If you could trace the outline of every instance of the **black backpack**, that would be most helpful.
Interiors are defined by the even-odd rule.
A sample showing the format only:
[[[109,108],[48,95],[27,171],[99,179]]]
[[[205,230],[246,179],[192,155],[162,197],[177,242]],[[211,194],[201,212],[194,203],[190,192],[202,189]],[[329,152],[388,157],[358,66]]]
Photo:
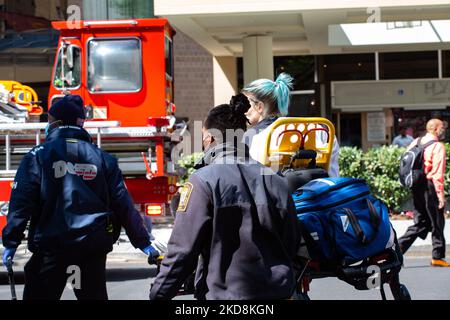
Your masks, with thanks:
[[[316,162],[317,152],[313,150],[298,150],[291,159],[291,161],[288,168],[283,169],[281,173],[287,178],[288,183],[291,194],[292,193],[305,184],[312,180],[320,178],[324,178],[329,177],[328,172],[324,169],[320,167],[316,166]],[[310,159],[310,161],[306,168],[293,168],[293,162],[298,159]]]
[[[422,138],[418,140],[417,144],[403,154],[401,158],[399,171],[400,183],[403,187],[412,188],[418,186],[426,181],[426,176],[424,172],[424,150],[429,146],[438,141],[433,140],[422,145],[421,142]]]

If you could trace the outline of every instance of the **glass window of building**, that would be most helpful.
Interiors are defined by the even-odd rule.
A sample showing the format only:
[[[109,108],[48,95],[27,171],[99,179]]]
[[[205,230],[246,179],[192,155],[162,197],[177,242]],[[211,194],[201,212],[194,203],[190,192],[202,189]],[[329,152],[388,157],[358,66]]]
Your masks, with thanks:
[[[353,147],[353,146],[361,148],[362,146],[362,136],[361,117],[361,113],[341,113],[339,117],[340,123],[339,121],[340,129],[340,140],[339,142],[341,146],[349,146]],[[336,124],[337,122],[337,118],[335,114],[333,118],[333,123]]]
[[[294,90],[310,90],[314,89],[314,56],[276,56],[274,59],[274,77],[276,78],[280,73],[285,72],[291,75],[294,79]],[[238,87],[240,91],[245,84],[243,82],[243,60],[240,56],[237,60],[237,69]]]
[[[450,110],[405,110],[401,108],[393,108],[394,124],[395,124],[394,131],[394,136],[398,135],[399,133],[400,126],[405,127],[407,131],[407,133],[415,138],[422,136],[426,133],[426,125],[427,121],[433,118],[437,118],[443,120],[448,124],[450,121]],[[450,142],[450,131],[446,130],[445,142]]]
[[[274,58],[274,66],[275,70],[274,74],[275,78],[281,73],[285,72],[291,75],[294,79],[294,86],[293,90],[309,90],[314,89],[314,56],[278,56]]]
[[[380,62],[380,79],[403,79],[426,78],[438,78],[438,66],[437,51],[426,51],[424,52],[404,52],[382,53],[379,54]]]
[[[443,70],[443,77],[450,77],[450,51],[442,51]]]
[[[375,80],[375,58],[373,53],[368,54],[351,54],[329,55],[320,56],[318,60],[319,68],[320,80],[325,82],[330,81],[340,81],[363,80]]]
[[[138,18],[147,18],[154,17],[153,10],[153,1],[149,0],[83,0],[83,15],[85,20],[117,19]]]
[[[317,115],[317,108],[318,104],[316,104],[314,90],[314,75],[315,65],[314,56],[280,56],[274,57],[274,76],[275,78],[281,73],[285,72],[292,76],[294,80],[289,109],[289,116],[313,116]]]
[[[30,86],[37,94],[42,106],[46,111],[49,87],[52,83],[51,72],[57,51],[59,32],[51,27],[51,21],[67,19],[67,8],[70,2],[66,0],[55,1],[45,0],[0,0],[0,64],[4,64],[8,71],[1,74],[5,80],[19,80],[22,84]],[[46,121],[46,115],[42,114],[40,121]],[[73,83],[79,81],[73,73]],[[36,67],[40,69],[36,73]]]

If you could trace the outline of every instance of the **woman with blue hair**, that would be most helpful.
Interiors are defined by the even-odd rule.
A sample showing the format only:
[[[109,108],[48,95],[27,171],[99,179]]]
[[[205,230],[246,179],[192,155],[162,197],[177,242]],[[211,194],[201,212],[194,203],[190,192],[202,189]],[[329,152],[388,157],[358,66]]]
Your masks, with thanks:
[[[267,79],[259,79],[252,82],[243,88],[242,92],[248,99],[250,103],[250,107],[246,114],[249,124],[254,127],[246,131],[243,138],[243,142],[249,147],[250,155],[253,159],[259,159],[259,152],[263,152],[259,146],[260,137],[264,137],[264,130],[268,127],[280,116],[284,117],[288,115],[288,111],[290,100],[290,92],[293,87],[293,83],[294,79],[289,75],[285,73],[281,73],[274,81]],[[339,150],[339,146],[335,138],[332,153],[331,160],[331,164],[328,174],[333,177],[339,176],[339,166],[338,162]],[[326,141],[326,134],[318,133],[318,138]]]
[[[243,88],[242,92],[248,99],[250,103],[250,107],[246,113],[249,124],[254,126],[244,134],[244,141],[250,149],[252,143],[253,137],[269,126],[271,124],[280,116],[287,116],[290,97],[290,91],[293,86],[293,78],[289,75],[285,73],[281,73],[275,81],[267,79],[259,79],[252,82]]]

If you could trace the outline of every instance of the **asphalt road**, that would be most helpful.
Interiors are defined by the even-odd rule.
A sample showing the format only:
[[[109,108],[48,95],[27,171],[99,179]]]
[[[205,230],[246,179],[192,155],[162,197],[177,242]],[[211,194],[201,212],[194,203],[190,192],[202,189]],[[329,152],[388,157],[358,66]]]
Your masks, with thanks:
[[[413,300],[450,300],[450,268],[435,268],[429,266],[429,259],[421,258],[407,257],[405,261],[405,265],[400,274],[401,282],[406,285],[411,295]],[[110,300],[144,300],[148,299],[149,285],[156,273],[156,268],[148,266],[145,262],[141,263],[116,264],[110,264],[108,268],[107,277],[108,280],[107,285]],[[359,291],[347,284],[335,278],[327,278],[323,279],[315,279],[311,284],[310,298],[314,300],[380,300],[380,290],[376,290]],[[0,300],[6,300],[10,299],[10,291],[7,279],[6,272],[0,272]],[[23,273],[19,271],[16,275],[17,282],[16,289],[19,299],[22,297],[23,287]],[[76,298],[71,290],[66,289],[61,299],[72,300]],[[388,299],[392,299],[388,286],[386,286],[386,292]],[[186,299],[191,300],[193,296],[181,296],[176,299]]]

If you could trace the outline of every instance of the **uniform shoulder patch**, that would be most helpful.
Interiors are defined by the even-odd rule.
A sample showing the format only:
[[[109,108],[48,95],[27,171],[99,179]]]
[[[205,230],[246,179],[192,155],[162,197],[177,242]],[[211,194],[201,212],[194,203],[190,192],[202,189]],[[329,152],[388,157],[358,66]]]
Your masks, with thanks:
[[[186,182],[181,189],[180,194],[180,199],[179,204],[177,210],[177,212],[186,212],[193,189],[193,187],[192,183],[188,182]]]

